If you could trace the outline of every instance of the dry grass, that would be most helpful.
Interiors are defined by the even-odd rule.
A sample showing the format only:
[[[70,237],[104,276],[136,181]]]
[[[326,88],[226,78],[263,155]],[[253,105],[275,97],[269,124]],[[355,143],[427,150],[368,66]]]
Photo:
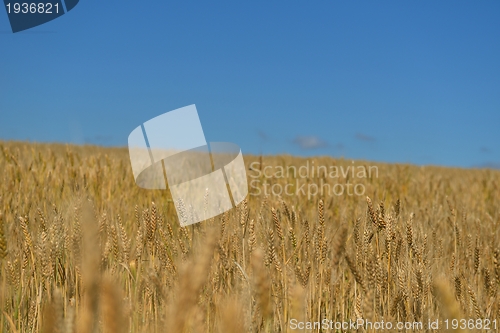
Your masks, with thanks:
[[[146,191],[135,186],[126,149],[9,143],[0,143],[0,260],[1,270],[0,293],[0,329],[7,332],[289,332],[291,318],[303,321],[345,321],[363,318],[373,321],[422,321],[458,318],[500,318],[500,245],[500,171],[472,170],[379,164],[379,176],[363,180],[366,190],[365,196],[318,197],[290,196],[251,196],[237,208],[208,221],[185,228],[179,228],[174,207],[168,191]],[[259,158],[246,156],[246,164],[259,160],[263,165],[302,165],[306,160],[284,156]],[[316,165],[350,165],[351,161],[315,158]],[[293,183],[295,179],[274,179],[271,183]]]

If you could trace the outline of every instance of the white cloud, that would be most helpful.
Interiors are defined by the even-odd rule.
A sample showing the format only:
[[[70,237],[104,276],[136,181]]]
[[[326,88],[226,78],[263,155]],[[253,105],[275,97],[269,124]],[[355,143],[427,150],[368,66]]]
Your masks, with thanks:
[[[294,144],[298,145],[301,149],[308,150],[312,149],[323,148],[328,146],[328,143],[320,138],[316,136],[297,136],[293,141]]]

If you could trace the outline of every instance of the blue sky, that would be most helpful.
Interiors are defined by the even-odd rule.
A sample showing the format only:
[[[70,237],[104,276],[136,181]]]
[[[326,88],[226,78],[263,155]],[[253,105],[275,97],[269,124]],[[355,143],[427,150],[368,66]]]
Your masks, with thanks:
[[[110,146],[126,146],[128,135],[136,126],[162,113],[196,103],[207,141],[227,141],[239,144],[245,153],[342,156],[357,159],[466,167],[484,165],[500,165],[500,1],[303,1],[147,2],[82,0],[71,12],[44,25],[16,34],[11,33],[6,12],[0,10],[0,139],[51,142],[89,143]]]

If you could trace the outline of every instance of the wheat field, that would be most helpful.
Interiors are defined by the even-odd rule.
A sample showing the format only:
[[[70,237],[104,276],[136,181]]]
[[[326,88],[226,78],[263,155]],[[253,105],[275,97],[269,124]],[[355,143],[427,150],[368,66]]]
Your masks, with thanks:
[[[12,142],[0,142],[0,272],[0,325],[2,332],[145,332],[338,332],[338,328],[313,325],[326,321],[333,323],[363,320],[372,322],[423,323],[423,327],[389,328],[361,327],[342,331],[445,332],[444,320],[491,321],[490,330],[458,325],[455,331],[495,331],[493,323],[500,315],[500,171],[372,163],[355,160],[356,165],[377,165],[379,175],[362,180],[365,190],[363,195],[322,196],[286,195],[250,195],[236,208],[204,222],[181,229],[169,191],[139,189],[134,182],[127,149]],[[288,156],[244,156],[250,175],[251,165],[268,166],[303,165],[307,159]],[[354,163],[349,160],[319,157],[309,159],[317,164],[341,166]],[[293,183],[296,179],[266,179],[272,183]],[[328,181],[340,183],[349,182],[348,176]],[[439,327],[428,328],[427,322],[439,320]]]

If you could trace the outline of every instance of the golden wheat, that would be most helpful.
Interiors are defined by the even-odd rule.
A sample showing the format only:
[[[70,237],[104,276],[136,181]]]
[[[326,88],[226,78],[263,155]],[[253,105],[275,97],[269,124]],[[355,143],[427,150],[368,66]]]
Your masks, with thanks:
[[[143,190],[134,184],[126,149],[0,142],[0,167],[3,171],[0,195],[0,299],[1,305],[0,330],[8,332],[293,332],[291,322],[346,321],[363,319],[373,321],[408,322],[453,319],[497,319],[500,314],[500,248],[497,243],[500,231],[500,171],[377,164],[380,176],[364,179],[364,196],[250,195],[235,209],[193,226],[180,227],[169,191]],[[264,166],[305,165],[306,159],[285,156],[263,157],[245,156],[246,167],[257,161],[261,172]],[[314,159],[315,165],[350,166],[352,161],[320,157]],[[295,178],[263,178],[261,173],[260,180],[283,186],[295,183]],[[324,179],[331,185],[348,183],[348,178]]]

